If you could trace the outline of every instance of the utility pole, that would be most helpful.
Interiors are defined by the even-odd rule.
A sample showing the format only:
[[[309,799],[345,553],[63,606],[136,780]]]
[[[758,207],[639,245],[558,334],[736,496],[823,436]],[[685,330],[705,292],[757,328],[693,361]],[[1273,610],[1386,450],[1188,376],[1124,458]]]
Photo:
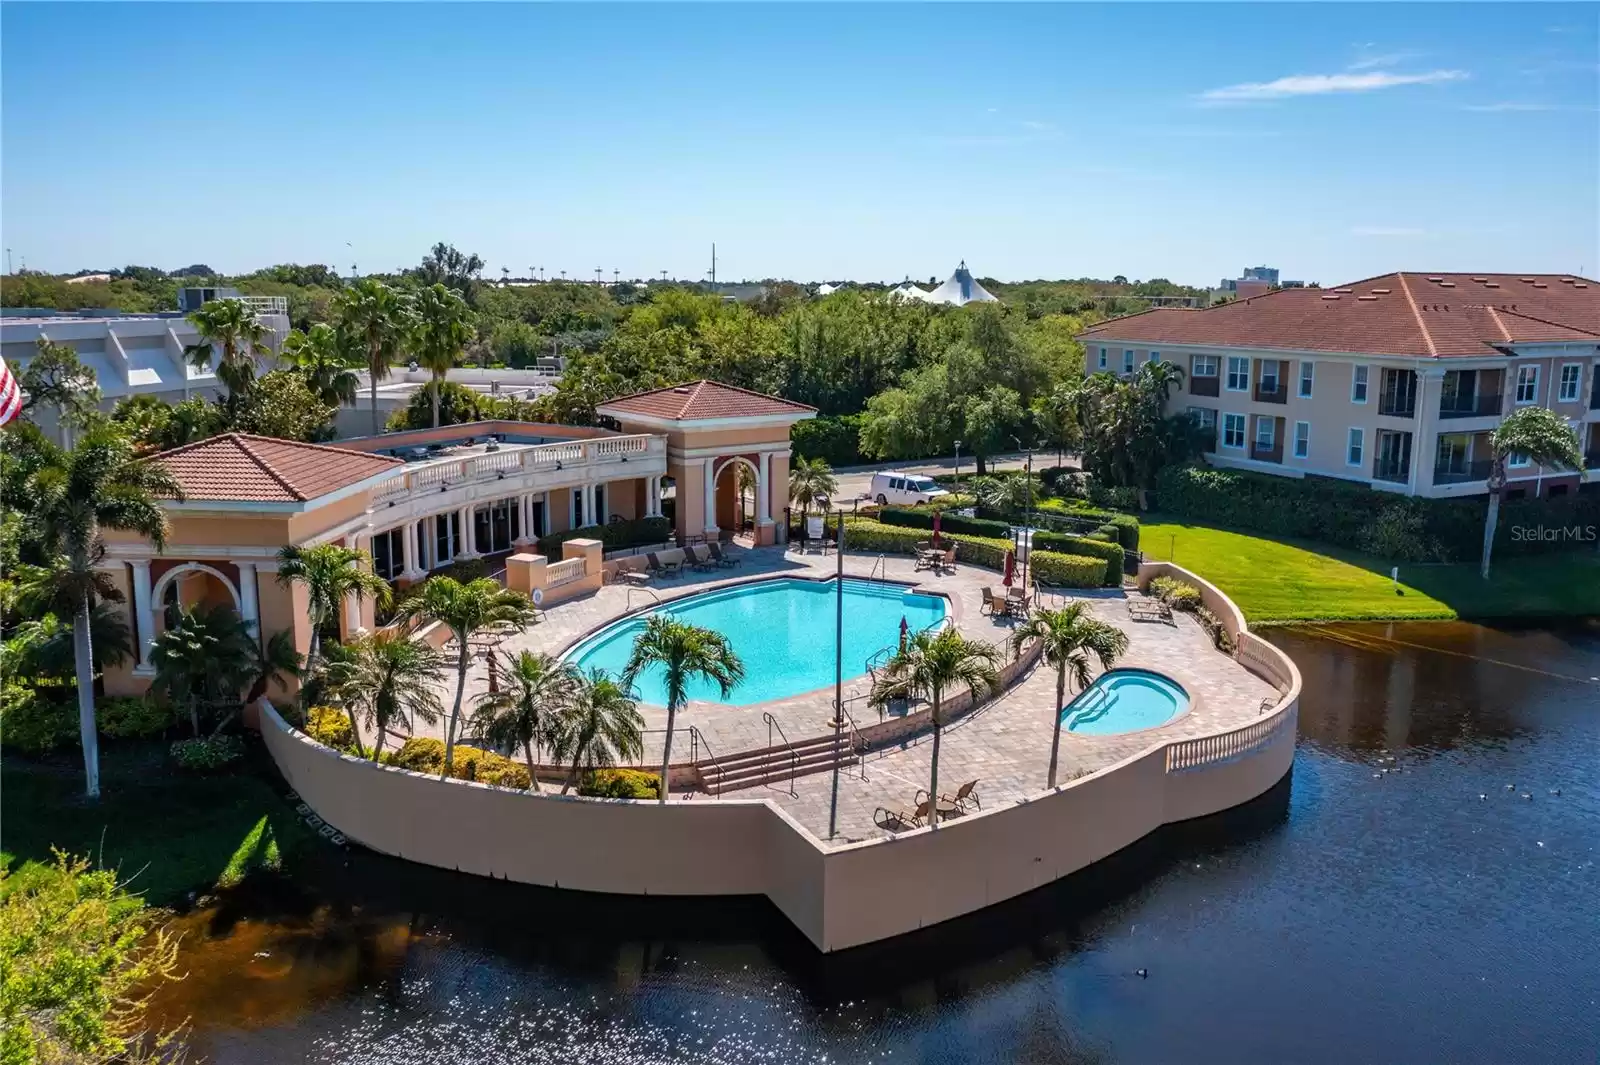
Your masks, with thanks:
[[[595,270],[597,287],[603,283],[602,280],[603,268],[597,267]]]
[[[668,271],[664,269],[660,271],[662,280],[664,282],[666,282]]]
[[[12,260],[12,249],[8,247],[6,250],[7,272],[9,274],[13,273]]]
[[[836,712],[832,724],[834,731],[833,760],[829,825],[829,840],[836,836],[838,794],[840,770],[840,743],[846,719],[842,695],[842,648],[845,539],[845,517],[842,509],[839,514],[835,548],[837,565],[836,584],[836,688],[835,692]]]
[[[711,252],[711,260],[710,281],[714,289],[716,283],[716,246],[713,241]]]

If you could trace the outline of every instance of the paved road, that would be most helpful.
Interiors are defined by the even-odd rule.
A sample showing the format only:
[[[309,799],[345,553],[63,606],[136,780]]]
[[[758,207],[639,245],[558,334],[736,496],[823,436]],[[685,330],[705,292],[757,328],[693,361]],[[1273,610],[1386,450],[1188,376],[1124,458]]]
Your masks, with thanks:
[[[873,466],[842,468],[836,472],[839,489],[835,500],[836,506],[850,507],[853,501],[867,493],[874,472],[891,469],[926,474],[947,474],[956,472],[954,457],[941,460],[924,460],[905,463],[890,463]],[[986,464],[989,470],[1019,470],[1026,467],[1026,457],[1018,454],[995,457]],[[1034,465],[1036,469],[1057,464],[1055,452],[1035,452]],[[960,472],[963,479],[975,473],[975,465],[970,456],[962,456]],[[1075,464],[1075,456],[1068,456],[1069,464]]]

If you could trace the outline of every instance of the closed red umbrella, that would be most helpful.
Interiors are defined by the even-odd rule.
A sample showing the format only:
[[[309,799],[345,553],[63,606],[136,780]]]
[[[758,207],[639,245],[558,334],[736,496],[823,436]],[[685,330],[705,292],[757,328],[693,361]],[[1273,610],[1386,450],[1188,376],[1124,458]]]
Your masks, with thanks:
[[[1005,559],[1003,583],[1008,588],[1012,585],[1014,580],[1015,560],[1015,552],[1008,549]]]
[[[907,618],[903,617],[900,623],[900,636],[899,643],[900,651],[904,653],[908,641],[909,629]]]
[[[932,519],[932,544],[935,549],[939,548],[940,544],[940,536],[941,516],[940,512],[936,510],[933,514]]]

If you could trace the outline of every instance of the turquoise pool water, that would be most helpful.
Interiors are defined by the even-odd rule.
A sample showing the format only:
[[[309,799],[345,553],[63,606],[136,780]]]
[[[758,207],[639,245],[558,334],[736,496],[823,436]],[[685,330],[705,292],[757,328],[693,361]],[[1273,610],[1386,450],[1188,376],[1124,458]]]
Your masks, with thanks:
[[[1167,723],[1188,708],[1190,700],[1185,690],[1169,678],[1150,671],[1135,669],[1117,669],[1105,672],[1063,709],[1061,725],[1069,731],[1083,735],[1111,735],[1155,727]]]
[[[690,686],[690,698],[746,706],[831,686],[835,679],[836,582],[778,578],[696,595],[661,606],[657,611],[724,634],[745,665],[746,679],[725,700],[710,683],[696,682]],[[865,675],[867,659],[898,641],[902,618],[913,633],[945,618],[947,605],[943,597],[907,593],[901,586],[846,579],[844,586],[844,680]],[[617,622],[583,640],[564,657],[585,669],[598,668],[620,676],[647,614]],[[659,666],[642,675],[634,685],[641,701],[658,705],[666,703]]]

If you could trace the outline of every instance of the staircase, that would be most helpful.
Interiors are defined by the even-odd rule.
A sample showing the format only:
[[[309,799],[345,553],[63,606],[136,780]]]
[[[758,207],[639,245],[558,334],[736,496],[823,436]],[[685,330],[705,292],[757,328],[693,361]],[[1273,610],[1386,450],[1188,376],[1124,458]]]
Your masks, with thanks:
[[[830,734],[807,740],[748,751],[722,758],[706,758],[695,763],[707,793],[716,795],[769,783],[787,785],[791,778],[829,771],[835,766],[835,739]],[[849,766],[860,762],[861,748],[853,747],[849,735],[838,740],[838,766]]]

